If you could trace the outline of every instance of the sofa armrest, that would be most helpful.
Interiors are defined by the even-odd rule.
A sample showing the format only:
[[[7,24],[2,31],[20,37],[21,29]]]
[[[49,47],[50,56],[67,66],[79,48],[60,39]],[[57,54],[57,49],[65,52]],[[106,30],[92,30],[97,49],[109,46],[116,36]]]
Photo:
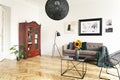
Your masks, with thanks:
[[[62,50],[66,50],[68,45],[66,44],[62,46]]]
[[[62,53],[64,56],[64,50],[68,49],[67,48],[67,44],[63,45],[62,46]]]

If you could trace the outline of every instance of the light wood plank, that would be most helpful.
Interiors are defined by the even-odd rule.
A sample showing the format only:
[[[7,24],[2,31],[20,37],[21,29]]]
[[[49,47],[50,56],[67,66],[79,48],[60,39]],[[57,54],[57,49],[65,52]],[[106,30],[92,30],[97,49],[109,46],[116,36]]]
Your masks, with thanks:
[[[61,62],[60,58],[56,57],[46,56],[36,56],[36,57],[25,59],[19,61],[13,60],[4,60],[1,62],[0,63],[0,80],[78,80],[78,79],[74,78],[66,77],[60,75],[61,73]],[[87,72],[83,80],[101,80],[98,77],[100,69],[100,67],[98,67],[94,64],[92,64],[88,63],[87,66]],[[109,76],[105,74],[105,72],[104,70],[102,75],[105,77],[108,77],[112,80],[118,80],[118,78],[116,77]],[[66,63],[62,64],[65,65],[66,65]],[[82,80],[80,78],[79,80]],[[113,69],[112,71],[114,72]]]

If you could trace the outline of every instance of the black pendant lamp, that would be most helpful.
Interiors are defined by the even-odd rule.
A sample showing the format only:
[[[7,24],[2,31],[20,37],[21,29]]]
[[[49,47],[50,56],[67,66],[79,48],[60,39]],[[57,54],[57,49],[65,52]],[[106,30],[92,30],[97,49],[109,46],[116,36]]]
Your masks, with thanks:
[[[67,16],[69,10],[69,6],[66,0],[49,0],[46,2],[45,9],[47,14],[51,19],[56,20],[60,20]]]

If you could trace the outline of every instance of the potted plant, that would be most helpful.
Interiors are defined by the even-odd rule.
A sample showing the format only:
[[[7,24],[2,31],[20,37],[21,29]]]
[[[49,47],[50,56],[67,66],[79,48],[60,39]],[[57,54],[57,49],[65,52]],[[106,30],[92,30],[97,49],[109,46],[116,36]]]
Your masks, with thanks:
[[[26,52],[25,50],[26,46],[23,44],[24,45],[19,45],[19,46],[20,50],[19,51],[17,47],[18,45],[15,45],[10,48],[10,51],[12,51],[11,54],[15,54],[16,56],[17,61],[19,61],[21,59],[25,59],[29,53],[30,52]]]

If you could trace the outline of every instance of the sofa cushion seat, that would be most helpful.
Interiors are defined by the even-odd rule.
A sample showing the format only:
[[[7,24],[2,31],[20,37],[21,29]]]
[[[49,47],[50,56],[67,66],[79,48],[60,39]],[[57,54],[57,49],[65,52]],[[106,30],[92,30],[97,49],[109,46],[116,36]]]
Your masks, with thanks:
[[[79,53],[81,55],[88,55],[92,56],[96,55],[97,51],[87,50],[80,50]]]

